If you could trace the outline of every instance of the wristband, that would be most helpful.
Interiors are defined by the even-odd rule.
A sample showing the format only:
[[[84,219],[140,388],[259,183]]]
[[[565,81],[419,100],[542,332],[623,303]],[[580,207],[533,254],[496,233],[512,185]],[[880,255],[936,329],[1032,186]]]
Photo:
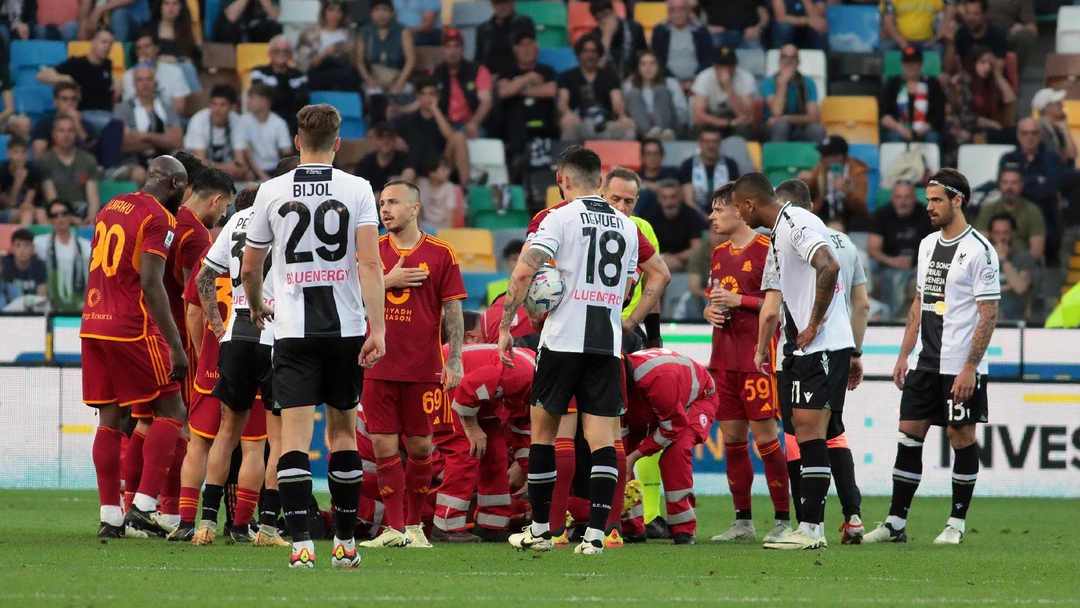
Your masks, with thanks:
[[[861,350],[854,350],[851,354],[851,358],[861,358],[863,354]]]

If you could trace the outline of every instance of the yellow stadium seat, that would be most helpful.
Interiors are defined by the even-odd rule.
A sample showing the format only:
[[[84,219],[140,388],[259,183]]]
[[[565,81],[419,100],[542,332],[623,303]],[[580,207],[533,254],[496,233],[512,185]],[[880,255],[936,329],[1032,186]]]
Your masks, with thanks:
[[[747,150],[756,170],[760,172],[762,169],[762,150],[760,142],[752,141],[747,141]]]
[[[454,249],[462,272],[495,272],[497,268],[497,263],[494,253],[494,240],[491,232],[485,229],[469,228],[461,228],[459,229],[445,229],[437,232],[437,238],[450,244]]]
[[[237,70],[241,85],[246,92],[250,85],[250,74],[255,67],[269,64],[270,60],[269,56],[268,43],[243,43],[236,46],[236,60]]]
[[[114,42],[109,53],[109,58],[112,63],[113,79],[116,81],[121,81],[126,70],[126,64],[123,44],[119,42]],[[80,57],[88,55],[91,43],[90,41],[72,41],[68,43],[68,57]]]
[[[821,110],[821,121],[829,134],[841,135],[850,143],[866,143],[879,144],[878,115],[878,106],[877,99],[871,96],[828,96],[823,99]]]
[[[192,20],[192,32],[195,39],[196,43],[201,45],[203,41],[203,29],[201,16],[201,12],[199,6],[199,0],[187,0],[187,5],[188,5]]]
[[[561,190],[556,184],[548,187],[546,194],[546,208],[550,208],[558,204],[563,201]]]
[[[654,27],[664,21],[668,18],[667,6],[665,2],[641,2],[634,5],[634,19],[643,27],[646,38],[651,44],[651,37]]]

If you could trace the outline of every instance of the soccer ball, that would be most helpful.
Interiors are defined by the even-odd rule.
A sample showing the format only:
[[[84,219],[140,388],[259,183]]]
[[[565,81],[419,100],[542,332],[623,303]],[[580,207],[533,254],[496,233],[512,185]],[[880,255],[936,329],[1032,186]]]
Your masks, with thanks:
[[[555,266],[545,265],[534,275],[524,301],[525,308],[530,312],[535,314],[551,312],[558,306],[564,295],[564,285],[560,271]]]

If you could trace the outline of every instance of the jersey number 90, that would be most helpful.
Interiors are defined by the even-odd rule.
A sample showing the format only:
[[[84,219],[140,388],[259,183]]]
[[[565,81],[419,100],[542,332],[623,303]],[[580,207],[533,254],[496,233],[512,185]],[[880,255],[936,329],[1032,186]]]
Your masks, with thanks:
[[[312,262],[314,258],[312,251],[296,251],[301,240],[314,219],[314,229],[316,237],[323,245],[315,248],[315,252],[325,261],[332,262],[342,259],[346,254],[348,247],[349,209],[337,199],[328,199],[316,208],[313,218],[307,206],[300,202],[294,201],[286,203],[279,208],[278,214],[283,218],[294,212],[299,220],[286,241],[284,256],[287,264],[306,263]],[[326,225],[327,212],[335,212],[338,217],[337,229],[333,232],[329,231]]]

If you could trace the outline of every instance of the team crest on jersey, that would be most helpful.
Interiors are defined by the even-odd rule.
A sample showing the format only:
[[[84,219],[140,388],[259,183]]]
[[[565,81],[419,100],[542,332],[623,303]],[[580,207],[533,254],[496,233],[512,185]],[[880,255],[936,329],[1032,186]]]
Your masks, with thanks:
[[[792,242],[795,246],[799,246],[803,241],[805,237],[804,230],[800,229],[801,230],[793,230],[791,234],[791,238]]]
[[[700,426],[704,429],[708,428],[708,418],[705,414],[701,413],[703,414],[699,414],[699,422]]]
[[[965,261],[967,253],[963,252],[958,255],[958,256],[956,261],[958,265],[962,265]]]
[[[166,236],[164,240],[164,247],[169,250],[174,239],[174,233],[171,231],[169,231]]]
[[[430,273],[429,266],[427,262],[421,262],[418,266],[418,267],[426,272]]]
[[[746,260],[743,265],[742,270],[744,272],[752,272],[752,263],[750,260]]]

